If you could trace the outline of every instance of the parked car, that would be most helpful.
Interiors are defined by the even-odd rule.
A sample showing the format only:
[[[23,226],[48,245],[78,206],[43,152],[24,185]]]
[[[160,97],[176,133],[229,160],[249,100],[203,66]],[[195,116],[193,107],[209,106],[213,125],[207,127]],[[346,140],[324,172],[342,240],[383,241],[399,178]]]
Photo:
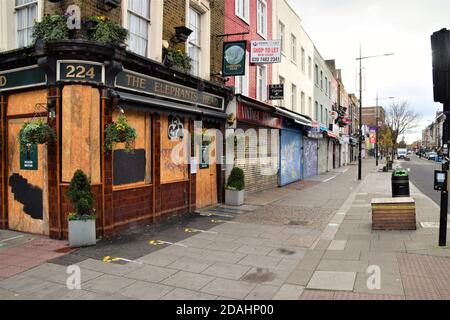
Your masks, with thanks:
[[[426,157],[428,160],[432,160],[436,161],[436,160],[438,156],[436,152],[429,152]]]

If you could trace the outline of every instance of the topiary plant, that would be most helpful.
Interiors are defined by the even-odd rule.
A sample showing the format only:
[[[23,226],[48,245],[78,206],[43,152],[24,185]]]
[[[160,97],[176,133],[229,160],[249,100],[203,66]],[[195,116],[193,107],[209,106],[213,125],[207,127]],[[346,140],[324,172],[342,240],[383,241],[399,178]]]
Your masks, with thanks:
[[[81,170],[77,170],[74,175],[71,181],[68,189],[67,194],[72,204],[75,209],[75,213],[69,215],[69,220],[95,219],[93,206],[94,202],[94,195],[91,189],[90,181],[88,177]]]
[[[235,167],[234,167],[231,172],[229,178],[228,176],[228,181],[226,187],[229,190],[235,190],[240,191],[245,189],[245,177],[244,172],[241,168]]]

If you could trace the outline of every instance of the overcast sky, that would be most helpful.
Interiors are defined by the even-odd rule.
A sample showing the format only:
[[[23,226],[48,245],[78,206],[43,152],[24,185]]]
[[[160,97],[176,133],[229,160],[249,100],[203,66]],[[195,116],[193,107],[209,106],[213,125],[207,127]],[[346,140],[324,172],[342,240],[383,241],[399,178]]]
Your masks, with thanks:
[[[358,93],[357,81],[358,63],[355,59],[359,56],[359,45],[362,44],[362,56],[368,56],[395,52],[394,56],[363,60],[364,78],[363,107],[374,105],[378,89],[380,98],[393,96],[400,100],[408,100],[412,108],[421,115],[419,127],[405,137],[410,143],[421,138],[421,130],[432,121],[437,110],[441,110],[443,105],[433,102],[431,45],[430,38],[432,33],[443,28],[450,29],[450,0],[288,0],[302,18],[303,26],[325,59],[336,59],[337,68],[342,69],[345,87],[348,93]],[[379,104],[387,108],[390,100],[381,100]]]

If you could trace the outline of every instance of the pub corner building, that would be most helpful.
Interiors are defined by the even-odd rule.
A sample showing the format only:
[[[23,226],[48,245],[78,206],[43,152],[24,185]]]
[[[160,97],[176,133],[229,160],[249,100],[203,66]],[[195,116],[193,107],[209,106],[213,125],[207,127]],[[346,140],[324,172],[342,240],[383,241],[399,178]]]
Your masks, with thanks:
[[[68,235],[68,215],[72,210],[66,192],[74,172],[80,168],[90,179],[95,198],[97,237],[111,235],[135,223],[151,222],[169,215],[191,212],[198,208],[223,202],[225,172],[220,164],[202,166],[197,162],[174,164],[170,156],[174,147],[183,140],[195,155],[193,140],[178,134],[182,128],[193,132],[194,121],[202,121],[203,127],[217,129],[224,133],[227,116],[225,112],[228,103],[232,98],[232,90],[168,68],[162,64],[131,53],[120,47],[108,46],[82,40],[43,42],[39,41],[32,47],[0,53],[1,157],[2,161],[1,178],[0,228],[45,235],[55,239],[66,239]],[[31,153],[21,152],[18,135],[24,122],[39,119],[47,122],[56,132],[56,141],[37,146]],[[134,153],[126,153],[123,144],[119,144],[110,152],[104,150],[105,128],[119,117],[122,111],[137,134]]]

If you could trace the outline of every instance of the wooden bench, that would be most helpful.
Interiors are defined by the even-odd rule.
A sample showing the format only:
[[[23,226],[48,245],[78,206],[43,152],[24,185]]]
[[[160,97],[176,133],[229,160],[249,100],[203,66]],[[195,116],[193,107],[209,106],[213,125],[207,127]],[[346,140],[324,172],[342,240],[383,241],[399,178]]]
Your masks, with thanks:
[[[372,199],[371,205],[372,209],[372,230],[416,230],[416,219],[415,200],[409,197],[402,197],[398,198],[378,198]]]

